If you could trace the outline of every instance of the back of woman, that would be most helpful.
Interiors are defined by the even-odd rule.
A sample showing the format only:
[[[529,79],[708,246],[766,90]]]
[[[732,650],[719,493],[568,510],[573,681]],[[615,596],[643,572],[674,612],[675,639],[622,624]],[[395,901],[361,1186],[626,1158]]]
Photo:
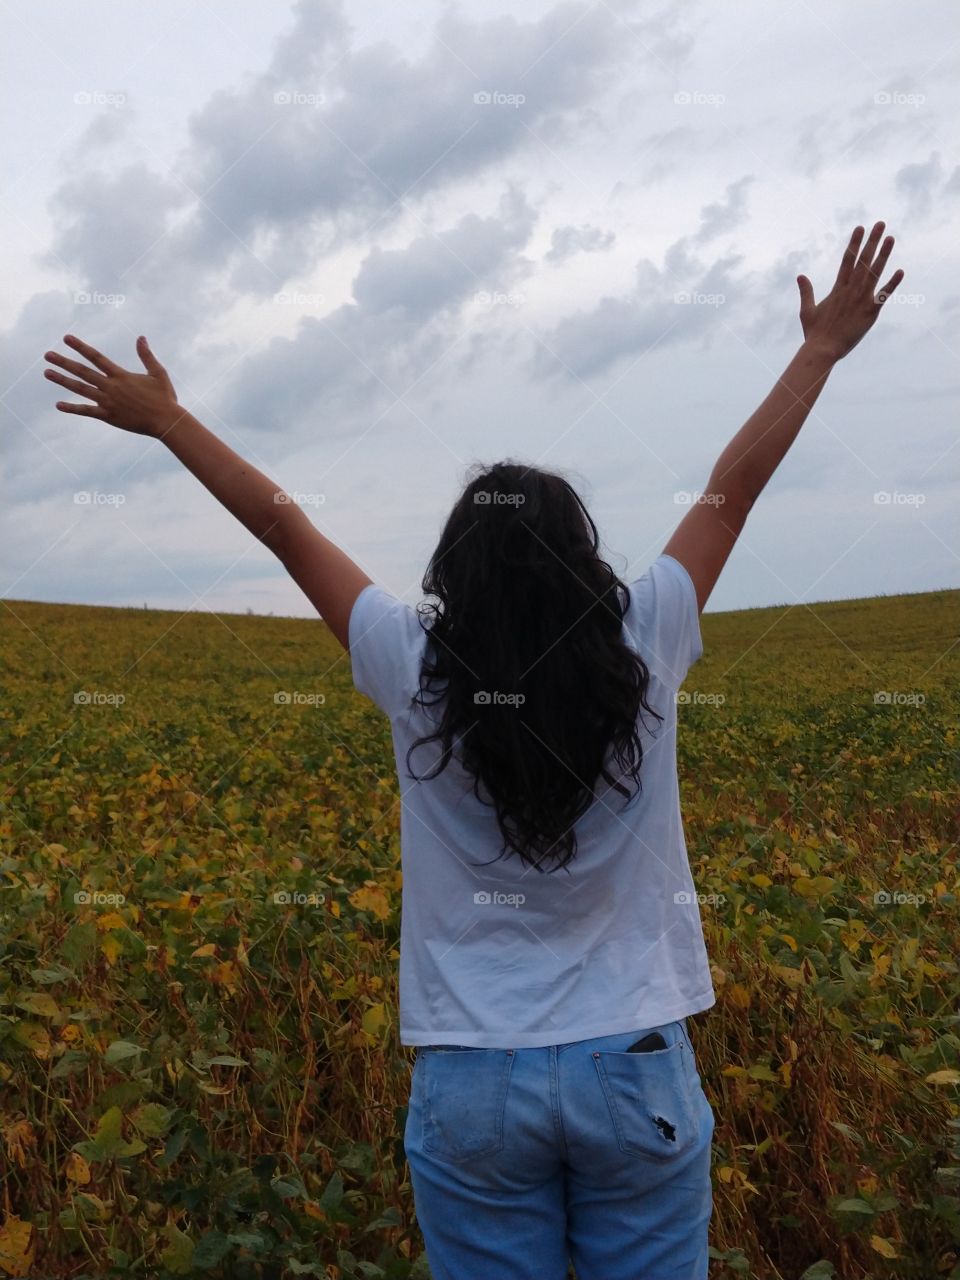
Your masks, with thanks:
[[[698,619],[758,497],[789,449],[832,371],[870,329],[904,272],[879,285],[894,242],[878,221],[864,243],[864,227],[854,228],[831,291],[817,304],[809,278],[798,276],[803,342],[772,390],[720,454],[706,486],[646,573],[622,583],[599,554],[596,527],[567,481],[532,466],[503,463],[473,476],[451,513],[422,585],[435,602],[420,613],[377,585],[280,490],[178,405],[171,378],[142,336],[136,345],[146,373],[131,373],[71,334],[64,341],[89,364],[47,351],[47,377],[93,403],[58,402],[58,408],[161,440],[251,532],[274,552],[351,656],[355,685],[390,716],[400,785],[403,883],[400,989],[400,1040],[417,1048],[405,1137],[416,1208],[434,1280],[565,1280],[571,1260],[579,1280],[707,1280],[712,1114],[698,1074],[686,1019],[714,1002],[694,887],[683,841],[676,767],[676,693],[702,649]]]

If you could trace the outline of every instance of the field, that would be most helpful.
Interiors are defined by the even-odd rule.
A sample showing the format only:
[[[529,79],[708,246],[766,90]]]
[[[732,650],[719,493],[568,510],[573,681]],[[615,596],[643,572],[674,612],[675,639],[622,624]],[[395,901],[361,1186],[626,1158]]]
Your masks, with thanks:
[[[397,1043],[395,1010],[400,891],[397,793],[387,719],[352,689],[348,661],[320,621],[9,603],[3,610],[0,891],[0,1275],[63,1278],[427,1277],[400,1144],[411,1054]],[[690,671],[680,712],[679,751],[685,823],[719,1003],[691,1023],[702,1075],[716,1114],[712,1278],[765,1280],[960,1277],[960,926],[958,922],[960,591],[708,615],[702,620],[706,656]]]

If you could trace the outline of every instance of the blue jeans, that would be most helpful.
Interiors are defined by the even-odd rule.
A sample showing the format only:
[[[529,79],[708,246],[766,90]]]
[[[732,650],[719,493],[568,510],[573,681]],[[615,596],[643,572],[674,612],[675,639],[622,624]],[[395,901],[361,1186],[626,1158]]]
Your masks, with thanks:
[[[565,1280],[571,1260],[578,1280],[707,1280],[707,1231],[712,1208],[710,1164],[714,1117],[702,1085],[684,1020],[666,1025],[544,1048],[496,1049],[438,1045],[417,1049],[404,1142],[411,1173],[416,1213],[434,1280]],[[653,1029],[661,1032],[668,1047],[657,1052],[626,1053],[627,1047]]]

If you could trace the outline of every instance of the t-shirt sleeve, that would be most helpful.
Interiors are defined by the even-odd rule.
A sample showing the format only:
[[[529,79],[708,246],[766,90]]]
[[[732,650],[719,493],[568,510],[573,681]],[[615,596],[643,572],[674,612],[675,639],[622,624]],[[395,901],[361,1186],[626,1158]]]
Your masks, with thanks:
[[[672,556],[661,554],[641,577],[629,584],[631,601],[624,620],[627,629],[648,666],[668,688],[678,690],[691,666],[702,656],[703,650],[695,586],[685,567]]]
[[[419,687],[419,675],[424,636],[416,610],[377,584],[369,583],[361,590],[354,603],[348,624],[348,643],[354,686],[392,718],[406,708]]]

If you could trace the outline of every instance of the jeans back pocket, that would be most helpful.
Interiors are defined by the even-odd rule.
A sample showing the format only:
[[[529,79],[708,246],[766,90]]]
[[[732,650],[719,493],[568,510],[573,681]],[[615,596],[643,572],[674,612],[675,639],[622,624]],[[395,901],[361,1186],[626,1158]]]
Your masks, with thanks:
[[[502,1149],[504,1141],[503,1121],[510,1073],[514,1058],[513,1050],[491,1049],[455,1049],[445,1048],[420,1048],[417,1064],[421,1067],[421,1093],[423,1124],[423,1150],[436,1157],[453,1162],[460,1162],[494,1154]]]
[[[665,1161],[674,1159],[692,1148],[699,1138],[699,1120],[692,1093],[691,1077],[682,1056],[688,1050],[681,1039],[668,1048],[646,1053],[595,1051],[593,1055],[620,1149],[625,1153]]]

